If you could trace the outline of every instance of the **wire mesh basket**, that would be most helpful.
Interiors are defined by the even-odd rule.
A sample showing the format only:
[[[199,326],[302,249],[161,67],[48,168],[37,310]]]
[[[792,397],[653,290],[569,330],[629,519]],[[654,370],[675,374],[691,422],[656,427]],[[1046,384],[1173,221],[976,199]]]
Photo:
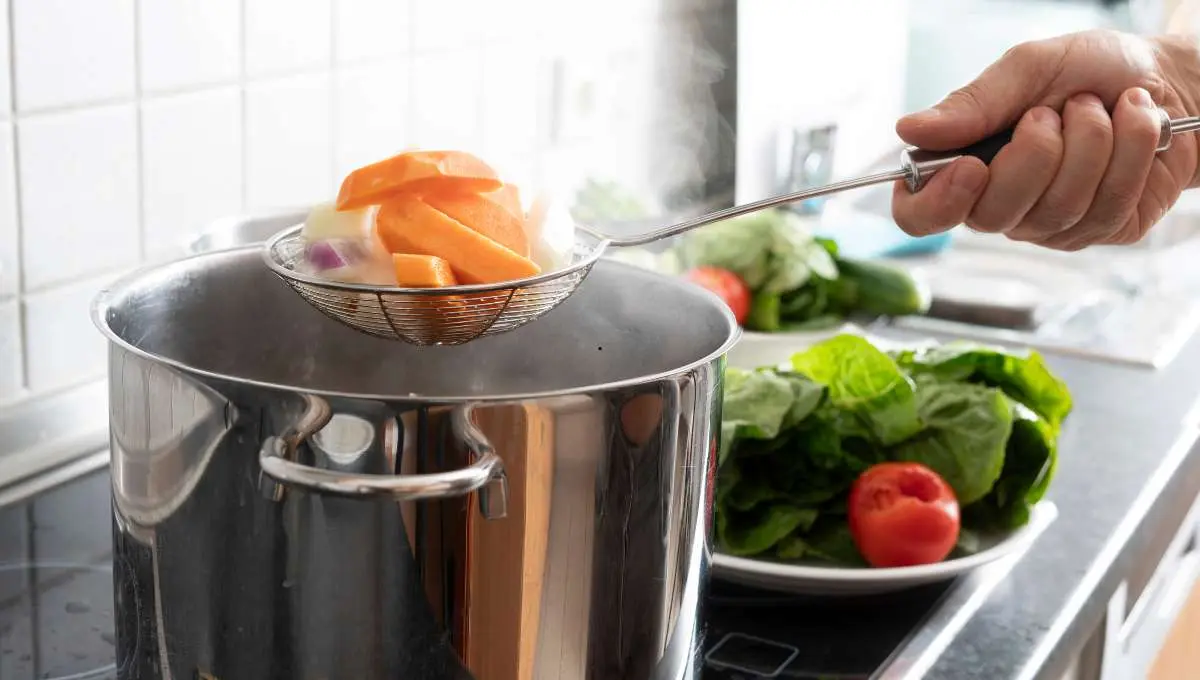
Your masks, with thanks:
[[[513,330],[547,313],[573,293],[605,250],[607,240],[583,230],[577,230],[571,261],[562,269],[532,277],[496,284],[468,285],[438,288],[402,288],[337,282],[302,272],[297,266],[304,261],[305,245],[301,224],[276,234],[264,245],[263,256],[268,267],[310,304],[331,318],[366,334],[418,345],[458,345],[483,337]]]

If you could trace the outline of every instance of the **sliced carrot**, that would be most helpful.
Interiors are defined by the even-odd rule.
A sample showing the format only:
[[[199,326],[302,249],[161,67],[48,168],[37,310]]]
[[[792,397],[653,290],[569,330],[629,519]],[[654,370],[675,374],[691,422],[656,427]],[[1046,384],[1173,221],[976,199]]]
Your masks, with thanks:
[[[437,256],[396,253],[392,255],[393,264],[398,286],[403,287],[443,287],[457,285],[457,281],[449,265],[445,259]]]
[[[485,196],[493,199],[521,221],[524,222],[524,212],[521,206],[519,192],[516,186],[511,184],[506,183],[500,188],[494,191],[483,194]]]
[[[440,256],[448,262],[458,281],[464,284],[494,283],[518,279],[538,274],[541,270],[534,262],[514,252],[432,207],[415,195],[404,193],[394,197],[381,206],[376,219],[376,229],[387,249],[393,253],[411,253]]]
[[[501,188],[502,184],[493,169],[480,159],[468,153],[459,151],[409,151],[354,170],[343,180],[336,203],[337,210],[353,210],[380,203],[388,197],[407,188],[433,182],[465,191],[489,192]]]
[[[488,194],[440,191],[424,194],[421,199],[432,207],[523,257],[529,257],[530,248],[523,222],[505,207],[500,201],[503,197],[494,196],[494,192]]]

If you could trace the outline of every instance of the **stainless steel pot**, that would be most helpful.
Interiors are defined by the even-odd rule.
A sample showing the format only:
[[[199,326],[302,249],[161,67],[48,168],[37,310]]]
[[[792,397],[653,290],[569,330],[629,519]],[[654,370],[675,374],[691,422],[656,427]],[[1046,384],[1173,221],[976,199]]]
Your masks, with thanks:
[[[712,487],[724,356],[739,334],[730,313],[716,298],[682,283],[615,262],[602,261],[581,291],[537,324],[460,347],[418,348],[361,335],[318,314],[263,267],[256,247],[200,255],[135,274],[100,295],[92,313],[110,342],[112,473],[120,678],[254,680],[294,679],[669,680],[698,677],[698,619],[709,554]]]
[[[215,221],[194,237],[189,240],[185,246],[186,255],[229,249],[252,244],[263,243],[280,231],[304,222],[309,209],[295,208],[290,210],[231,217]]]

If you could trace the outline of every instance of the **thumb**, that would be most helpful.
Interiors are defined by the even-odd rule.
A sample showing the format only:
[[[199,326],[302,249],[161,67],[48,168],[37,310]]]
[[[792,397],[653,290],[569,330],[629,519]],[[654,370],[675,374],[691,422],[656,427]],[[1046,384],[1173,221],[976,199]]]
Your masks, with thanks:
[[[1036,103],[1034,98],[1045,86],[1037,76],[1046,70],[1035,64],[1031,64],[1021,46],[1008,52],[969,84],[955,91],[933,107],[901,118],[896,127],[898,135],[908,144],[931,150],[948,150],[967,146],[1015,124],[1025,112]]]

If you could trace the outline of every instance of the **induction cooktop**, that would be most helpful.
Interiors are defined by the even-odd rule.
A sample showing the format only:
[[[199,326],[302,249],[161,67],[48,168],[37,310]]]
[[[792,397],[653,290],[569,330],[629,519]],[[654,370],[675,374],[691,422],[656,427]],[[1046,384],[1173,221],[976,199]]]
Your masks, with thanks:
[[[0,680],[105,680],[116,679],[109,480],[106,468],[33,493],[0,492]],[[941,584],[889,595],[854,598],[820,598],[784,595],[714,582],[705,606],[704,680],[816,679],[869,679],[880,671],[907,638],[936,607],[951,586]]]

